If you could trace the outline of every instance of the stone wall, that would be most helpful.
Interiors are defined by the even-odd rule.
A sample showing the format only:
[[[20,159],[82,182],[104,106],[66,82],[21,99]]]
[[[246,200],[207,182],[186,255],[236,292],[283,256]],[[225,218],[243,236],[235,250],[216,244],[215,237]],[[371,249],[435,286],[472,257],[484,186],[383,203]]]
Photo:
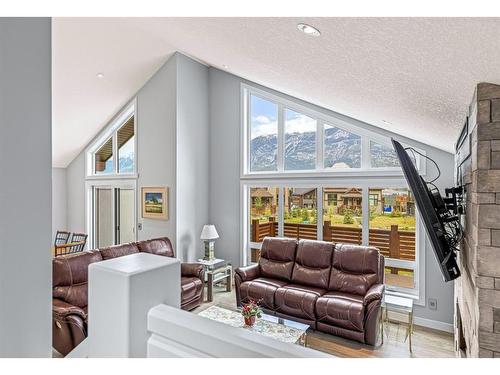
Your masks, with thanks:
[[[477,86],[469,111],[469,125],[471,157],[460,167],[467,193],[464,238],[458,257],[462,275],[455,283],[455,299],[456,303],[455,324],[456,329],[455,338],[457,353],[469,357],[500,357],[500,85],[481,83]]]

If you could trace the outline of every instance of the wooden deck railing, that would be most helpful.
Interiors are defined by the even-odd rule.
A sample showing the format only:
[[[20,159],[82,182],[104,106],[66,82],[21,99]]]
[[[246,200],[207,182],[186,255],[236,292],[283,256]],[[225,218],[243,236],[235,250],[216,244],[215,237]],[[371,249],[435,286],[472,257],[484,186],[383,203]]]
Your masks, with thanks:
[[[392,225],[390,230],[384,229],[369,229],[369,244],[378,248],[384,256],[389,258],[415,261],[415,232],[399,230],[397,225]],[[362,228],[339,226],[331,225],[331,221],[325,221],[323,228],[323,240],[338,243],[362,244]],[[284,237],[300,239],[317,239],[317,228],[316,224],[304,224],[284,223]],[[251,242],[260,242],[267,236],[278,236],[278,223],[271,219],[266,223],[260,223],[258,219],[253,219],[251,225]]]

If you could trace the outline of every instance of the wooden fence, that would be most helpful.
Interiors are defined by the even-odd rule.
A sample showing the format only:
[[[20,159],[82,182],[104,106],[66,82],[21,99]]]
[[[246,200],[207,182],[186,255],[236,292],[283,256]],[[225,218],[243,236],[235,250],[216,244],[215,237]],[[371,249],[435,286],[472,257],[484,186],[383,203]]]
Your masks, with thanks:
[[[398,230],[398,225],[392,225],[390,230],[382,229],[369,229],[369,244],[378,248],[384,256],[389,258],[415,261],[415,232]],[[331,221],[325,221],[323,228],[323,240],[338,243],[362,244],[362,228],[339,226],[331,225]],[[300,239],[317,239],[317,228],[316,224],[304,224],[284,223],[284,237]],[[254,219],[251,224],[251,242],[260,242],[267,236],[273,237],[278,235],[278,223],[272,219],[266,223],[260,223],[258,219]]]

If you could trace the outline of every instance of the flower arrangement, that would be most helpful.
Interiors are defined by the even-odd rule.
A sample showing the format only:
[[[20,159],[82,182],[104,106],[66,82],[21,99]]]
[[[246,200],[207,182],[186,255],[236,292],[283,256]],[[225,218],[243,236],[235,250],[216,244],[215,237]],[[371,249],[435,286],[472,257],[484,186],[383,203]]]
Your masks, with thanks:
[[[249,302],[243,303],[241,313],[244,318],[245,322],[245,325],[250,326],[252,326],[255,322],[256,317],[260,318],[262,314],[262,310],[260,308],[258,304],[258,301],[252,300],[247,301]]]

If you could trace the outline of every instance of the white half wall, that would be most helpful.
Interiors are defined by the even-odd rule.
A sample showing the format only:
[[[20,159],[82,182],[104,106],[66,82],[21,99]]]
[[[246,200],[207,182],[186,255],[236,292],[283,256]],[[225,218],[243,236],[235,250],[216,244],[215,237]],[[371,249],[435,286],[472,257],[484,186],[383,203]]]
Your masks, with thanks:
[[[0,357],[51,357],[51,313],[52,295],[51,238],[52,229],[51,214],[52,180],[51,143],[51,18],[0,18],[0,124],[1,128],[0,147],[0,169],[3,182],[0,193]]]
[[[66,168],[53,168],[52,171],[52,239],[54,239],[56,234],[57,230],[67,230],[67,220],[66,216],[67,212],[67,207]]]

